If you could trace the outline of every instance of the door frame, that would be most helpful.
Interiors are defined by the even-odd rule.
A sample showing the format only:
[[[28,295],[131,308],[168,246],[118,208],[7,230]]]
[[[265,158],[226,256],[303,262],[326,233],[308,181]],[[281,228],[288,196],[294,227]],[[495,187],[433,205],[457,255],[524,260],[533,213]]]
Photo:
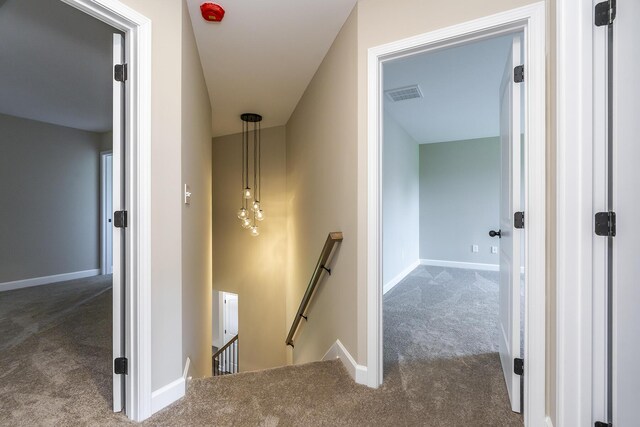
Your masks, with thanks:
[[[367,190],[366,239],[360,242],[358,249],[366,253],[366,326],[367,335],[366,350],[367,362],[366,385],[378,388],[383,382],[382,299],[383,292],[382,275],[381,183],[382,123],[382,64],[386,61],[430,50],[466,43],[499,34],[524,31],[526,74],[525,137],[526,222],[525,233],[526,244],[525,265],[526,300],[525,313],[525,344],[524,417],[526,426],[536,426],[546,422],[545,400],[546,360],[545,324],[546,310],[546,123],[546,49],[545,1],[372,48],[368,52]]]
[[[100,228],[100,238],[101,256],[100,270],[102,275],[108,274],[107,256],[108,250],[106,246],[108,228],[106,225],[108,214],[106,210],[107,187],[106,162],[107,156],[112,155],[112,150],[100,151],[100,219],[101,223]]]
[[[555,280],[556,284],[556,368],[555,383],[556,425],[593,425],[594,420],[607,420],[607,397],[606,292],[606,239],[594,235],[594,213],[606,210],[607,88],[606,27],[599,28],[594,26],[594,7],[601,0],[556,0],[557,61],[556,65],[557,83],[556,169],[557,183],[556,208],[557,228],[556,237],[557,263]]]
[[[151,395],[151,241],[151,81],[151,21],[147,18],[117,0],[60,0],[65,3],[125,33],[125,55],[128,66],[128,78],[125,91],[125,176],[126,205],[129,212],[125,243],[126,263],[125,281],[127,285],[125,300],[125,355],[128,360],[128,374],[125,381],[125,413],[131,420],[141,421],[152,415]]]

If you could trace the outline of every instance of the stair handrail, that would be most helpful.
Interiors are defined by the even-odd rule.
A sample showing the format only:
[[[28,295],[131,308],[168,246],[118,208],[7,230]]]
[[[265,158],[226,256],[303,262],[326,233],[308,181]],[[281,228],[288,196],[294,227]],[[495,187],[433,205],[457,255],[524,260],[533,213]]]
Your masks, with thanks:
[[[302,318],[308,319],[304,314],[308,306],[323,272],[325,272],[331,275],[331,270],[326,265],[329,258],[336,243],[343,240],[343,232],[332,232],[329,233],[317,263],[310,281],[302,299],[298,310],[296,314],[286,340],[286,344],[294,348],[293,339]]]
[[[237,373],[239,370],[239,350],[237,344],[235,347],[231,347],[233,344],[239,342],[239,334],[237,334],[232,338],[222,347],[213,354],[212,359],[214,361],[218,360],[218,359],[227,349],[231,349],[230,359],[236,362],[233,365],[236,372],[229,372],[232,373]],[[212,373],[215,377],[216,372]]]

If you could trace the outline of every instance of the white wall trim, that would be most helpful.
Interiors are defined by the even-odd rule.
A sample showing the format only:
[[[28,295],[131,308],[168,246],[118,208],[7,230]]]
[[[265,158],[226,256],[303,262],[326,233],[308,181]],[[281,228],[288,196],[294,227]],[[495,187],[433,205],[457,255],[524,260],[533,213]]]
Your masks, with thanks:
[[[525,318],[525,394],[525,425],[534,427],[545,423],[546,413],[545,409],[546,305],[546,120],[546,47],[545,2],[539,2],[530,5],[369,49],[367,93],[368,105],[366,158],[367,162],[367,198],[366,239],[361,239],[358,250],[366,254],[366,309],[367,386],[378,387],[382,382],[382,287],[381,190],[381,112],[382,62],[416,53],[481,39],[492,35],[523,31],[527,69],[525,123],[526,153],[525,177],[527,188],[525,207],[527,214],[527,224],[524,231],[527,244],[525,266],[526,297]]]
[[[0,292],[37,286],[57,283],[100,275],[101,273],[100,269],[92,269],[88,270],[66,273],[39,277],[19,280],[15,281],[0,283]]]
[[[129,211],[129,221],[125,240],[126,268],[125,277],[127,288],[125,314],[125,355],[129,361],[129,374],[125,383],[126,413],[129,418],[140,422],[152,415],[151,364],[151,150],[151,21],[147,18],[117,0],[60,0],[104,22],[125,33],[126,57],[129,77],[125,86],[126,96],[125,118],[126,126],[126,158],[125,172],[128,179],[126,183],[126,205]]]
[[[397,275],[389,281],[383,286],[383,294],[386,294],[388,292],[399,283],[407,276],[416,268],[421,264],[421,260],[416,260],[403,270]]]
[[[184,377],[180,377],[172,382],[157,390],[152,393],[152,412],[154,414],[185,396],[186,388],[186,382]]]
[[[350,375],[356,383],[366,385],[367,383],[367,367],[362,365],[357,364],[355,360],[343,345],[338,339],[327,351],[321,360],[324,360],[340,359]]]
[[[450,261],[444,260],[422,259],[420,261],[420,265],[425,265],[442,267],[455,268],[488,271],[499,271],[499,265],[495,264],[474,263],[468,262]]]

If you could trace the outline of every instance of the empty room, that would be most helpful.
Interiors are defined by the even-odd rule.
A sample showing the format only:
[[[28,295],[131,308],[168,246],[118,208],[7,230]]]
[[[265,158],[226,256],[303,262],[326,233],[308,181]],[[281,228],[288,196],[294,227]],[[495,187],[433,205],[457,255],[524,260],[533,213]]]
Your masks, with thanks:
[[[0,87],[0,221],[0,366],[5,386],[0,392],[0,401],[25,420],[37,415],[26,408],[35,401],[47,401],[59,408],[57,412],[87,420],[91,413],[75,414],[74,403],[85,402],[108,411],[112,408],[113,301],[112,296],[114,265],[113,211],[114,179],[113,118],[113,28],[60,1],[34,0],[10,0],[0,3],[0,65],[5,72]]]
[[[524,284],[519,278],[525,272],[520,257],[524,240],[512,223],[511,208],[518,210],[524,193],[522,167],[520,116],[522,87],[512,65],[521,62],[521,33],[510,33],[480,40],[408,55],[385,63],[383,70],[383,124],[382,189],[384,382],[390,387],[403,388],[423,404],[449,408],[441,414],[473,414],[469,420],[500,420],[499,425],[522,425],[520,377],[512,375],[513,358],[521,358],[522,303],[519,291]]]

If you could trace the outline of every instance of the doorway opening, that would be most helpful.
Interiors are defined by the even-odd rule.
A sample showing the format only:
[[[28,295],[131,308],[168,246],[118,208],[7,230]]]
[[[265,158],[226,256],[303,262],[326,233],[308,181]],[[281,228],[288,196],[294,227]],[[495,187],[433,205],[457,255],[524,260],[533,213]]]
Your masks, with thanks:
[[[0,12],[3,66],[8,75],[0,85],[0,122],[3,153],[2,182],[14,181],[12,185],[2,187],[2,199],[16,201],[11,210],[2,210],[0,221],[11,225],[2,239],[13,251],[0,253],[0,286],[3,309],[3,332],[2,365],[10,360],[35,360],[7,370],[20,377],[34,378],[40,372],[68,372],[55,380],[44,377],[38,387],[45,396],[55,394],[58,403],[71,405],[90,395],[104,411],[123,409],[123,383],[113,381],[113,354],[122,350],[112,336],[113,324],[123,325],[124,311],[115,309],[114,298],[121,295],[123,259],[114,259],[113,252],[121,253],[122,234],[103,223],[102,218],[123,193],[112,184],[122,182],[122,167],[111,167],[122,158],[121,120],[114,124],[115,111],[121,116],[123,109],[122,97],[114,96],[113,67],[114,35],[121,41],[123,37],[118,30],[60,1],[22,0],[3,2]],[[8,379],[13,396],[22,394],[21,381]],[[72,375],[67,366],[76,366]],[[31,357],[12,357],[15,353]],[[66,388],[67,394],[57,393]]]
[[[37,208],[27,207],[27,202],[45,203],[54,197],[53,207],[42,210],[52,216],[46,220],[47,229],[34,238],[22,238],[22,245],[52,245],[57,251],[45,256],[43,250],[17,250],[13,255],[35,262],[40,270],[20,271],[21,262],[11,262],[9,253],[1,253],[0,262],[17,267],[12,271],[1,267],[1,272],[26,277],[0,283],[2,289],[31,290],[48,303],[53,303],[64,316],[87,305],[81,297],[91,287],[79,286],[80,292],[73,296],[70,310],[65,310],[33,286],[51,284],[58,297],[61,280],[100,278],[103,263],[101,211],[100,152],[113,150],[113,193],[120,192],[112,201],[114,210],[128,209],[130,216],[122,223],[127,226],[113,233],[113,298],[105,292],[100,298],[109,300],[101,309],[64,329],[83,333],[91,342],[105,341],[104,359],[93,364],[101,367],[100,387],[94,387],[95,402],[105,400],[104,408],[92,406],[92,410],[125,411],[130,419],[141,420],[151,415],[150,340],[150,240],[149,236],[150,152],[150,20],[119,3],[106,0],[16,1],[0,1],[0,16],[3,44],[2,58],[15,59],[4,65],[9,78],[2,80],[2,100],[17,99],[0,111],[12,121],[30,122],[22,132],[2,132],[3,136],[18,142],[37,139],[43,147],[20,147],[34,149],[21,160],[30,160],[53,150],[49,157],[38,165],[39,170],[27,176],[15,174],[18,201],[21,196],[26,203],[17,203],[25,214],[21,220],[25,222],[42,213]],[[50,275],[46,270],[57,259],[78,261],[81,257],[91,257],[95,265],[91,269]],[[101,142],[83,144],[65,154],[62,149],[45,143],[65,132],[73,135],[63,138],[70,143],[83,139],[101,139]],[[72,195],[86,204],[94,197],[93,212],[74,222],[75,215],[83,213],[72,200],[66,204],[58,194]],[[75,251],[83,255],[73,257],[52,239],[55,234],[76,240]],[[128,63],[126,83],[114,80],[114,64]],[[87,333],[81,330],[87,319],[107,331],[107,335]],[[70,163],[71,158],[96,146],[100,149],[91,151],[91,160]],[[38,192],[60,182],[63,193],[51,191],[43,197],[34,196]],[[50,220],[63,209],[71,210],[58,227]],[[45,128],[63,130],[47,132],[37,138],[23,138],[25,133],[34,133]],[[91,196],[83,197],[73,190],[81,186],[91,186]],[[77,251],[88,235],[92,238],[91,249]],[[88,344],[80,339],[62,342],[80,347]],[[69,376],[72,383],[68,390],[77,390],[78,378]],[[75,408],[85,400],[67,396]],[[63,372],[70,362],[62,358],[63,370],[52,368],[47,371]],[[93,224],[95,231],[81,232],[86,222]],[[92,167],[91,177],[82,178],[88,171],[75,169]],[[2,216],[14,214],[20,209],[1,211]],[[108,119],[112,130],[102,124]],[[105,31],[92,32],[98,26]],[[38,73],[45,73],[44,78],[38,78]],[[88,362],[80,358],[80,366]],[[35,185],[35,192],[26,188]],[[0,293],[3,300],[9,293]],[[54,171],[46,173],[55,164]]]
[[[213,291],[213,298],[212,305],[213,311],[212,319],[213,323],[212,328],[213,333],[212,340],[212,371],[214,376],[232,374],[240,372],[239,359],[239,341],[238,328],[239,324],[238,320],[239,300],[238,295],[233,293],[218,291]]]
[[[499,203],[493,207],[495,225],[483,224],[482,235],[462,234],[465,244],[460,246],[467,256],[475,257],[484,249],[500,261],[456,260],[476,268],[468,282],[461,281],[460,288],[505,288],[494,294],[494,318],[501,319],[498,340],[486,340],[494,347],[500,347],[499,361],[493,351],[495,371],[506,396],[507,415],[517,416],[510,411],[524,411],[524,425],[538,425],[545,420],[545,167],[544,3],[528,6],[370,49],[368,57],[369,84],[367,204],[367,268],[367,385],[377,387],[387,380],[383,373],[390,360],[385,360],[384,349],[388,339],[399,341],[399,337],[387,336],[384,320],[387,311],[383,304],[387,295],[394,297],[393,280],[399,288],[402,278],[418,267],[425,277],[446,292],[444,282],[456,279],[450,270],[461,265],[441,262],[448,259],[429,259],[422,266],[420,241],[413,244],[413,252],[418,254],[418,260],[412,260],[408,252],[404,251],[405,265],[394,273],[385,264],[386,244],[385,223],[390,211],[385,209],[385,160],[388,153],[384,140],[387,132],[384,121],[386,89],[412,89],[405,86],[385,87],[387,65],[422,54],[441,54],[502,37],[511,37],[511,63],[504,61],[498,77],[506,76],[502,89],[494,90],[493,99],[501,100],[502,112],[493,118],[501,124],[498,155],[500,159],[501,182],[508,183],[509,191],[499,190]],[[453,92],[443,94],[436,88],[421,94],[443,104],[450,101],[446,96],[460,96],[461,105],[469,101],[462,82],[477,79],[480,71],[465,69],[458,86]],[[436,250],[442,250],[458,236],[463,224],[441,226],[448,220],[442,212],[435,220],[435,231],[445,231],[444,242],[432,239]],[[465,333],[455,312],[465,305],[442,310],[440,319],[445,331],[457,328]],[[421,347],[433,351],[440,343],[440,350],[454,351],[456,346],[444,339]],[[421,120],[436,119],[439,125],[447,122],[439,114],[445,109],[438,107]],[[398,364],[405,380],[407,371],[402,369],[402,358],[409,363],[411,359],[398,352]],[[459,186],[463,191],[477,182],[480,178],[469,178]],[[456,123],[455,130],[462,131],[475,128],[472,123]],[[453,140],[498,136],[494,135],[457,135]],[[474,242],[480,238],[489,238],[488,231],[493,231],[492,243]],[[424,302],[420,298],[408,298],[408,302],[416,306]],[[414,339],[424,343],[433,338],[425,334]],[[395,261],[402,260],[403,251],[393,251]],[[408,334],[419,333],[419,328],[405,327]],[[455,387],[463,387],[464,377],[453,383]],[[414,229],[415,235],[420,231],[419,214]],[[433,146],[451,147],[451,140]],[[524,282],[524,303],[521,307],[521,286]],[[474,328],[488,320],[480,315],[481,322],[472,323]],[[491,265],[498,266],[499,272],[487,271]],[[406,224],[408,219],[415,212],[404,212]],[[430,314],[436,315],[438,307],[432,307]],[[520,180],[525,186],[521,199]],[[516,126],[522,123],[523,135]],[[448,73],[455,75],[456,69],[449,69]],[[472,219],[475,211],[467,209]],[[517,98],[521,91],[522,106]],[[446,197],[458,192],[447,191]],[[497,273],[492,281],[489,273]],[[458,303],[465,297],[460,293]],[[419,186],[412,191],[420,193]]]
[[[456,393],[431,393],[445,404],[464,401],[474,420],[492,418],[506,424],[522,422],[520,417],[510,412],[521,412],[521,377],[514,373],[514,359],[522,359],[521,336],[522,327],[521,290],[525,271],[521,256],[522,229],[514,228],[512,212],[522,211],[525,184],[521,181],[520,166],[525,163],[521,148],[523,140],[521,117],[523,82],[514,79],[514,69],[522,65],[521,31],[452,47],[403,57],[383,63],[383,126],[382,189],[384,382],[395,383],[394,376],[404,376],[404,384],[426,387],[435,382]]]

